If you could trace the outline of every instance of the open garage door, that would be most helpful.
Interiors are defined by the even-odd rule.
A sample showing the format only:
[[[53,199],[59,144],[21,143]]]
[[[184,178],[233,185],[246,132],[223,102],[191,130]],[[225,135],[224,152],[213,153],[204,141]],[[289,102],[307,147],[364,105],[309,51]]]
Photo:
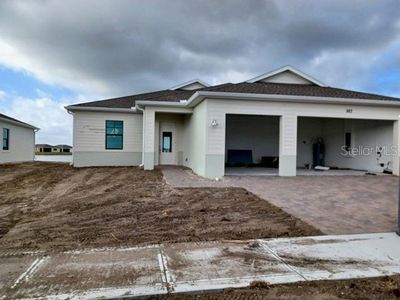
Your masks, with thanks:
[[[393,121],[379,120],[346,119],[330,118],[322,118],[298,117],[297,154],[297,159],[298,175],[308,172],[300,170],[312,170],[317,166],[328,167],[330,171],[320,171],[321,173],[335,170],[340,171],[356,171],[374,173],[392,172],[393,166]]]
[[[279,162],[279,116],[240,115],[228,114],[226,118],[225,169],[225,175],[277,175]]]

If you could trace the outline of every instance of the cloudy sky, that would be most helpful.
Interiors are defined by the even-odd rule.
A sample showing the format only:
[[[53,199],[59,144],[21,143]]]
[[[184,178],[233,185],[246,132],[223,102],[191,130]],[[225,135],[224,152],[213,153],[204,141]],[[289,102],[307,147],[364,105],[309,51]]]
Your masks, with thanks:
[[[378,93],[400,97],[400,0],[368,1],[364,0],[304,1],[278,0],[274,1],[250,0],[180,0],[106,1],[102,0],[52,1],[40,0],[36,1],[2,0],[0,4],[0,111],[42,128],[37,137],[39,143],[71,143],[71,116],[62,108],[68,104],[167,88],[197,77],[211,84],[226,82],[239,82],[279,67],[289,64],[332,86]]]

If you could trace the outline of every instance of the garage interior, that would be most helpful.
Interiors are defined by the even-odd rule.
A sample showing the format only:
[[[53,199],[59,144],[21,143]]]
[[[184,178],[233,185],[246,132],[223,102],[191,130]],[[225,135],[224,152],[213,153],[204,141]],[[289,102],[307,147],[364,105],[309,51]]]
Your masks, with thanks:
[[[393,140],[393,121],[306,117],[298,117],[297,126],[297,175],[369,175],[390,174],[392,170],[393,156],[392,150]],[[225,175],[278,175],[279,169],[279,130],[280,116],[242,115],[227,114],[226,119],[225,167]]]

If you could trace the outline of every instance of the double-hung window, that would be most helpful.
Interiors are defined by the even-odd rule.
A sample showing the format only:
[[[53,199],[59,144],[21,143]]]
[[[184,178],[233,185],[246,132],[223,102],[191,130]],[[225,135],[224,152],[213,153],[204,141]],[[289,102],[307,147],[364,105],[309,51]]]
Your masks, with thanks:
[[[10,130],[6,128],[3,128],[2,136],[3,142],[2,142],[3,144],[2,149],[5,150],[9,150],[9,142],[10,134]]]
[[[107,120],[106,121],[106,149],[109,150],[119,150],[123,149],[123,121]]]

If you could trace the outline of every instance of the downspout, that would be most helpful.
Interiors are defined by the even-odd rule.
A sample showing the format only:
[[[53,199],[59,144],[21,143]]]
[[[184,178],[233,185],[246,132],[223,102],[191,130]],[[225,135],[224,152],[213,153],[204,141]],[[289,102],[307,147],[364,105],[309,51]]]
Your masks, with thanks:
[[[144,157],[145,135],[145,130],[144,126],[145,122],[144,117],[145,119],[144,109],[140,108],[139,104],[134,107],[131,108],[133,109],[142,111],[143,116],[142,121],[142,163],[138,166],[140,167],[144,167]]]
[[[73,130],[72,145],[73,149],[72,150],[72,162],[70,162],[70,165],[73,166],[74,164],[74,152],[76,143],[75,142],[75,123],[73,119]],[[71,111],[67,109],[67,113],[74,117],[74,113]]]
[[[397,171],[398,180],[398,195],[397,200],[398,204],[397,219],[397,228],[396,232],[400,237],[400,174],[398,174],[399,171]],[[398,146],[399,142],[398,140],[399,132],[398,133],[399,129],[400,120],[398,120],[397,123],[397,129],[396,134],[397,136],[396,141],[397,145],[396,146],[396,150],[395,154],[399,159],[399,152],[400,150]],[[400,170],[400,161],[398,161],[398,167],[399,169],[397,170]],[[393,171],[395,170],[395,166],[393,164]],[[400,114],[399,117],[400,119]]]

